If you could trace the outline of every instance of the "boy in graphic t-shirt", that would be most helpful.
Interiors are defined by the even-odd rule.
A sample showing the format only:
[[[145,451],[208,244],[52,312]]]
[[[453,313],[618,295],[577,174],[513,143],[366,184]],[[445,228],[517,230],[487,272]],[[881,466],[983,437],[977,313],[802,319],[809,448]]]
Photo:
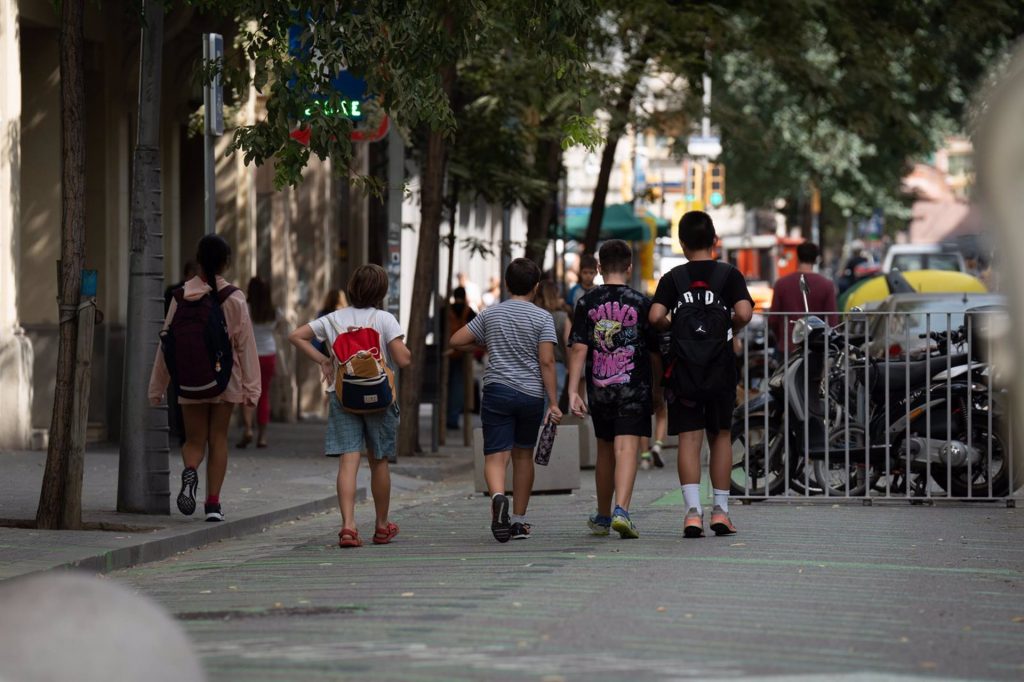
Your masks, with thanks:
[[[599,268],[605,283],[588,291],[576,304],[570,341],[572,346],[569,356],[569,406],[578,417],[591,413],[598,449],[595,473],[598,502],[597,513],[590,517],[588,525],[596,535],[608,535],[614,529],[623,538],[638,538],[639,533],[628,512],[637,469],[637,459],[641,438],[651,436],[652,394],[652,362],[657,366],[658,341],[648,320],[650,303],[645,296],[626,285],[632,270],[632,251],[621,239],[604,242],[599,252]],[[579,394],[578,385],[585,365],[589,406]],[[613,493],[616,505],[612,510]]]

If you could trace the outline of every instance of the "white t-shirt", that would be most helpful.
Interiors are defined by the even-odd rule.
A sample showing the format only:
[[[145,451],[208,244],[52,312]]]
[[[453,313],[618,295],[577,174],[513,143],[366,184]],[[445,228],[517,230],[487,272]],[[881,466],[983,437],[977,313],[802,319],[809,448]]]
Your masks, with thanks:
[[[394,339],[404,338],[404,334],[397,319],[390,313],[374,308],[357,308],[349,307],[340,309],[308,323],[317,339],[331,347],[339,334],[347,331],[351,328],[371,327],[377,331],[381,338],[383,358],[393,371],[395,370],[387,345]],[[334,392],[334,386],[330,385],[326,390]]]

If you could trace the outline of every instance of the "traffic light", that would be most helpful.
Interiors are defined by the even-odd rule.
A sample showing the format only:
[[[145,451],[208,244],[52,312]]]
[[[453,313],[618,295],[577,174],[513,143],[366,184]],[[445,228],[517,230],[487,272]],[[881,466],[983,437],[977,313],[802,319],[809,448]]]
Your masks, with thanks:
[[[697,163],[690,163],[686,180],[685,195],[685,200],[691,204],[702,202],[704,197],[703,174],[703,169],[701,165]]]
[[[713,163],[709,165],[707,174],[705,178],[705,190],[704,194],[707,204],[712,207],[717,208],[725,203],[725,168],[723,164]]]

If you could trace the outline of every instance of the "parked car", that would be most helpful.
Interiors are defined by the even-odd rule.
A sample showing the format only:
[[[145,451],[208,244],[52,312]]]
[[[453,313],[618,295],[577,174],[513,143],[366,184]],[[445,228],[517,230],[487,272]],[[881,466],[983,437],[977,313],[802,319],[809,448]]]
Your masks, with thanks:
[[[891,246],[886,254],[882,267],[882,273],[888,273],[895,269],[905,272],[919,270],[940,270],[966,272],[965,260],[959,251],[939,244],[901,244]]]
[[[1006,306],[1007,300],[1004,295],[984,293],[936,293],[930,294],[905,293],[889,295],[873,312],[868,314],[868,340],[870,357],[883,358],[887,355],[893,359],[922,356],[935,347],[935,340],[922,336],[932,332],[944,333],[948,330],[955,330],[965,323],[965,311],[984,306]],[[1001,315],[997,308],[985,315]]]

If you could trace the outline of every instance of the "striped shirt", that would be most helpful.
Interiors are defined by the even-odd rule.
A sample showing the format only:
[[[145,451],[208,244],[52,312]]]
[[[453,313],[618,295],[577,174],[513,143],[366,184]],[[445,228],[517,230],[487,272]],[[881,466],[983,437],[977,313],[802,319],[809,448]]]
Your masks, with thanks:
[[[547,342],[558,345],[552,314],[530,302],[519,300],[507,300],[497,305],[486,308],[467,325],[476,340],[486,346],[489,356],[483,382],[485,386],[492,383],[502,384],[531,396],[541,398],[546,397],[540,368],[538,344]]]

